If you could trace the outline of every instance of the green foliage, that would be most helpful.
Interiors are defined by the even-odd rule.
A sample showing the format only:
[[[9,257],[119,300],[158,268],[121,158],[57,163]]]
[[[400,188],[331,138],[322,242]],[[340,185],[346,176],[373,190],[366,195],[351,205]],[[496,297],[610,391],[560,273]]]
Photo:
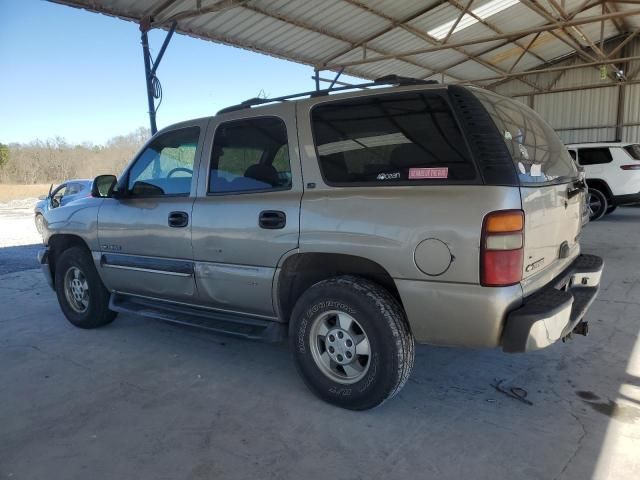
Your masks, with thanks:
[[[0,168],[4,167],[8,162],[9,158],[9,148],[7,145],[0,143]]]

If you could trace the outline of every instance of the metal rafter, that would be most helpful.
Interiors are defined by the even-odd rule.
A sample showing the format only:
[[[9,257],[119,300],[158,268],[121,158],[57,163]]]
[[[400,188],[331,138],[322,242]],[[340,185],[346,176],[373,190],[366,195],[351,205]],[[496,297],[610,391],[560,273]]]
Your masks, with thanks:
[[[625,19],[623,18],[621,19],[612,19],[612,21],[616,27],[619,34],[622,34],[631,30]],[[618,11],[617,6],[614,4],[609,5],[609,4],[603,1],[603,7],[606,12]]]
[[[564,37],[552,31],[551,34],[574,50],[587,61],[594,61],[596,58],[584,51],[584,48],[580,41],[567,29],[567,20],[563,19],[558,19],[545,9],[532,0],[520,0],[520,2],[532,11],[543,17],[550,22],[556,22],[560,24],[559,29],[567,35],[567,38]],[[576,11],[574,16],[581,12]],[[591,8],[591,6],[586,6],[583,8]]]
[[[279,13],[271,12],[258,6],[245,4],[242,8],[247,9],[265,16],[279,20],[309,31],[323,35],[348,44],[355,44],[353,40],[338,34],[329,31],[325,29],[319,29],[305,22],[299,20],[295,20]],[[398,59],[398,60],[430,72],[429,76],[437,72],[429,65],[406,58]],[[383,55],[390,55],[387,52],[378,48],[373,48],[369,46],[368,49],[373,52]],[[457,80],[462,80],[456,77],[451,77]],[[322,65],[317,65],[317,68],[322,67]]]
[[[535,69],[512,73],[506,75],[510,78],[516,78],[520,76],[552,72],[557,72],[565,70],[588,68],[602,64],[601,60],[596,62],[589,62],[565,66],[550,67],[539,69]],[[640,55],[635,56],[618,58],[618,62],[622,63],[624,62],[640,60]],[[501,80],[505,77],[497,76],[496,77],[473,79],[472,82],[483,82],[493,80]],[[536,94],[536,92],[530,92],[525,95]]]
[[[479,16],[472,12],[469,12],[469,15],[476,19],[480,23],[488,28],[498,34],[504,34],[504,31],[503,31],[488,21],[479,17]],[[448,0],[451,5],[458,9],[462,9],[462,7],[457,0]],[[545,63],[548,61],[534,52],[530,52],[530,54],[537,58],[540,62]],[[521,48],[525,48],[521,45],[515,39],[510,42]]]
[[[169,23],[212,13],[217,13],[240,6],[249,0],[220,0],[207,7],[197,7],[196,9],[179,12],[165,19],[152,22],[152,27],[158,27]]]
[[[455,21],[452,25],[447,34],[441,41],[442,44],[445,44],[453,33],[461,20],[467,13],[472,4],[474,0],[469,0],[464,8],[460,12],[460,13]]]
[[[536,27],[510,32],[500,35],[496,35],[486,36],[459,42],[454,42],[443,45],[435,45],[430,47],[422,48],[386,56],[381,56],[350,62],[343,62],[325,65],[327,69],[336,69],[346,65],[346,67],[376,62],[392,58],[402,58],[454,48],[491,42],[497,40],[518,38],[540,32],[544,32],[570,26],[581,25],[597,22],[603,19],[608,19],[640,14],[640,8],[623,12],[614,12],[603,15],[599,15],[577,18],[567,22],[552,22]]]
[[[535,43],[540,36],[542,32],[538,32],[528,44],[522,51],[521,53],[509,69],[507,73],[511,73],[520,61],[531,48]]]
[[[449,47],[450,44],[439,43],[438,40],[417,28],[404,23],[397,26],[432,45],[439,45],[445,48]],[[451,46],[452,49],[465,56],[467,60],[475,62],[497,73],[505,74],[507,72],[483,59],[481,59],[459,47]],[[362,3],[358,0],[343,0],[388,21],[393,21],[393,18],[369,6]],[[428,76],[440,73],[444,73],[451,78],[456,78],[446,72],[451,68],[450,66],[448,70],[436,71]],[[531,82],[524,82],[533,88],[540,89],[540,87]]]
[[[376,32],[363,40],[360,41],[324,60],[323,64],[325,65],[357,48],[365,46],[370,42],[388,33],[400,25],[411,21],[435,9],[443,4],[448,3],[448,0],[440,0],[440,1],[426,8],[420,10],[400,20],[395,20],[390,22],[390,25],[381,30]]]
[[[608,55],[609,58],[613,58],[619,52],[630,42],[640,33],[640,29],[637,29],[631,33],[618,45],[611,51]]]

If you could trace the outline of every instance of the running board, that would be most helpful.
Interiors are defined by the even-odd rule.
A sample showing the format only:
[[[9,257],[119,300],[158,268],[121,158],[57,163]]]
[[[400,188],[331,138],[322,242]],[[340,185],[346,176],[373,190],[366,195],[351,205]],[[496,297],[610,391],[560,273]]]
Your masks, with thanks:
[[[269,342],[277,342],[283,340],[287,333],[287,326],[280,322],[261,319],[249,316],[245,316],[195,307],[131,296],[112,292],[109,303],[109,309],[116,312],[127,313],[163,320],[169,322],[198,328],[215,332],[253,340],[259,340]]]

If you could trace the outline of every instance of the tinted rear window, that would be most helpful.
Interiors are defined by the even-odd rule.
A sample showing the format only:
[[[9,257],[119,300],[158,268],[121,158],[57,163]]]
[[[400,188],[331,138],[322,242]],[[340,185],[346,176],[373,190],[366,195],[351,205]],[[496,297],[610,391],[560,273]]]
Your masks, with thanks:
[[[368,183],[381,184],[450,183],[475,181],[477,176],[464,139],[446,100],[438,94],[419,92],[406,93],[333,102],[316,106],[312,111],[312,127],[321,170],[327,183],[349,185]]]
[[[551,126],[546,123],[536,112],[517,101],[482,90],[472,88],[473,92],[487,110],[501,134],[510,152],[522,185],[534,185],[542,183],[559,183],[566,182],[577,177],[578,173],[576,165],[562,142]]]
[[[579,164],[583,166],[592,165],[604,164],[612,162],[612,156],[609,147],[604,147],[602,148],[582,148],[578,150],[578,160]]]
[[[636,144],[625,147],[625,149],[629,155],[633,158],[637,160],[640,160],[640,144]]]

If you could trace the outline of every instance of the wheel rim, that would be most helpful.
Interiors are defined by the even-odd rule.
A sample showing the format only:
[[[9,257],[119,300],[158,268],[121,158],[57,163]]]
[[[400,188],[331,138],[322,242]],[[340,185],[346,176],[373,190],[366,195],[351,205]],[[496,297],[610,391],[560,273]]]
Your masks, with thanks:
[[[594,193],[589,193],[587,199],[589,211],[590,216],[594,216],[598,213],[599,213],[602,208],[602,203],[599,197],[598,196],[593,194]]]
[[[65,274],[64,281],[64,290],[66,299],[71,308],[78,313],[84,313],[88,309],[89,303],[89,287],[86,278],[81,270],[76,267],[70,267]]]
[[[357,382],[365,376],[368,370],[371,356],[369,339],[360,324],[349,314],[339,311],[329,311],[321,314],[314,319],[310,330],[310,342],[312,355],[316,364],[323,374],[333,381],[345,384],[349,384]]]

